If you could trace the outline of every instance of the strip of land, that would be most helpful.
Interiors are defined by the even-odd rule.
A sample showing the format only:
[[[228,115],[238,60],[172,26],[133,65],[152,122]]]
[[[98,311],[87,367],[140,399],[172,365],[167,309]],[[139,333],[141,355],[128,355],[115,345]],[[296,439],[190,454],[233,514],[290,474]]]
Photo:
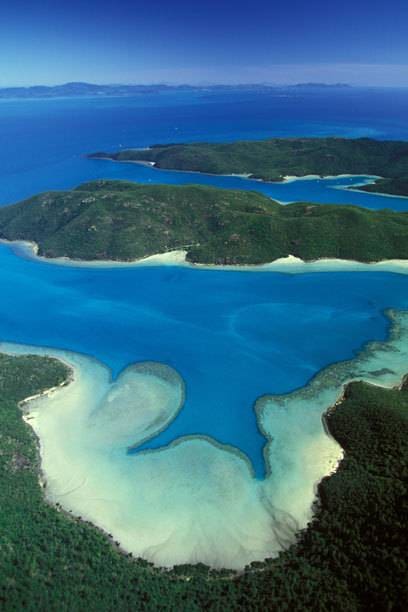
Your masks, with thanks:
[[[13,241],[20,240],[35,242],[38,246],[38,254],[50,258],[66,258],[89,261],[132,261],[171,251],[185,251],[187,260],[194,263],[225,265],[240,265],[263,264],[291,256],[307,261],[323,259],[338,259],[361,262],[408,259],[408,214],[388,210],[372,211],[352,206],[320,205],[297,203],[284,206],[258,193],[228,190],[199,186],[145,185],[119,181],[95,181],[84,184],[69,192],[48,192],[0,209],[0,239]]]
[[[282,181],[287,176],[303,177],[308,175],[329,176],[347,174],[383,177],[373,185],[362,186],[360,189],[394,195],[408,195],[408,141],[380,141],[367,138],[354,139],[336,138],[274,138],[260,141],[242,141],[231,143],[200,143],[157,145],[145,150],[129,149],[111,153],[101,152],[93,153],[88,157],[109,159],[120,161],[140,161],[153,163],[157,168],[218,174],[244,174],[266,181]]]

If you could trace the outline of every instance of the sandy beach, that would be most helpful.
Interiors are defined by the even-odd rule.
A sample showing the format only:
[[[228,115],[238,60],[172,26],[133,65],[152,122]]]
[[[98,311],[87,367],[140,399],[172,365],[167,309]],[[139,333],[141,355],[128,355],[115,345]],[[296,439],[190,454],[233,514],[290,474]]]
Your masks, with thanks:
[[[311,175],[298,176],[294,175],[288,175],[283,177],[282,182],[288,183],[296,181],[311,180],[331,180],[347,178],[354,178],[362,175],[350,174],[328,175],[309,174]],[[372,175],[367,175],[367,180],[361,184],[366,184],[374,182],[381,177]]]
[[[346,271],[367,272],[376,271],[393,272],[401,274],[408,274],[408,260],[397,259],[368,263],[332,258],[324,258],[313,261],[305,261],[292,255],[274,260],[273,262],[262,264],[236,265],[208,264],[193,263],[186,261],[187,251],[180,249],[152,255],[134,261],[94,260],[89,261],[72,259],[67,257],[49,258],[38,255],[38,246],[35,242],[25,241],[11,241],[0,239],[0,243],[10,246],[16,254],[22,257],[53,265],[94,268],[114,268],[142,266],[180,266],[200,269],[234,271],[279,272],[293,274]]]

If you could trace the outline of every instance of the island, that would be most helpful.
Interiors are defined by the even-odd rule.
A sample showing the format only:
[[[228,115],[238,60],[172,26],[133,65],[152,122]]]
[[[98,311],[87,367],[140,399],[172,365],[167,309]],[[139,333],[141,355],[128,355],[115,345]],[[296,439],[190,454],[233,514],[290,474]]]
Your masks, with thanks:
[[[143,84],[139,83],[106,84],[75,81],[54,85],[41,85],[6,87],[0,87],[0,99],[49,99],[63,97],[77,98],[86,97],[131,97],[145,94],[154,95],[183,92],[194,93],[205,96],[220,93],[271,93],[283,91],[288,93],[300,90],[303,93],[326,90],[350,88],[350,85],[342,83],[333,84],[323,83],[300,83],[292,85],[257,84],[250,83],[244,84],[195,85],[191,84],[169,84],[159,83]]]
[[[353,139],[339,138],[273,138],[259,141],[242,141],[230,143],[200,143],[155,145],[147,149],[128,149],[110,153],[101,152],[89,154],[89,158],[102,158],[126,162],[148,162],[154,164],[157,168],[218,174],[245,174],[264,181],[282,181],[288,176],[304,177],[309,175],[328,176],[345,174],[373,176],[384,179],[373,185],[360,187],[361,189],[396,195],[408,196],[408,141],[383,141],[366,138]]]
[[[396,259],[408,259],[408,214],[388,210],[372,211],[353,206],[325,205],[306,203],[282,205],[259,193],[221,189],[203,186],[144,185],[129,182],[99,180],[83,184],[70,191],[48,192],[0,209],[0,239],[11,241],[32,241],[38,245],[38,254],[50,258],[64,257],[77,260],[122,261],[127,262],[171,251],[184,250],[188,261],[193,263],[227,265],[247,265],[268,263],[291,255],[306,261],[330,258],[367,262]]]
[[[315,516],[308,528],[299,534],[298,542],[274,559],[253,563],[242,572],[211,569],[201,564],[177,566],[170,570],[160,569],[143,560],[125,554],[101,531],[46,501],[44,497],[45,484],[41,475],[38,442],[31,428],[22,418],[26,398],[69,383],[71,374],[64,364],[53,358],[31,355],[11,356],[0,352],[0,416],[2,425],[0,441],[0,486],[2,549],[0,557],[0,601],[3,609],[22,609],[29,605],[33,609],[76,609],[80,599],[82,609],[97,610],[127,609],[135,604],[142,610],[173,609],[188,610],[205,608],[209,610],[314,609],[317,600],[321,610],[402,610],[407,599],[404,587],[408,570],[405,551],[406,547],[407,482],[405,477],[408,467],[408,385],[405,381],[399,388],[387,389],[360,382],[351,383],[345,389],[343,398],[327,412],[325,419],[328,430],[343,447],[345,455],[337,471],[319,484]]]

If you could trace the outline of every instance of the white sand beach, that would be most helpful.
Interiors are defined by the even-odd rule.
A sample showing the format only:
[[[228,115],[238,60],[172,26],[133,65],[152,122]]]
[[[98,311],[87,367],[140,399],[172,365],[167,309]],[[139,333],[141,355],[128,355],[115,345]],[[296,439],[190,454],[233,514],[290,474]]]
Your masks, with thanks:
[[[312,174],[300,176],[292,175],[288,175],[283,177],[281,182],[288,183],[297,181],[312,180],[330,180],[350,178],[355,178],[362,175],[350,174],[326,175]],[[374,182],[381,177],[372,175],[368,176],[365,178],[368,179],[360,184],[366,184]],[[345,188],[348,189],[347,185]],[[342,186],[338,188],[343,188]]]
[[[67,257],[49,258],[38,255],[38,244],[28,241],[11,241],[0,239],[0,243],[10,246],[17,255],[49,264],[75,267],[106,268],[165,265],[170,266],[180,266],[200,269],[233,271],[280,272],[294,274],[321,272],[353,271],[360,272],[382,271],[403,274],[408,274],[408,260],[397,259],[368,263],[332,258],[323,258],[312,261],[305,261],[292,255],[263,264],[233,265],[191,263],[186,260],[187,250],[181,249],[151,255],[144,258],[131,261],[101,260],[93,260],[89,261],[72,259]]]

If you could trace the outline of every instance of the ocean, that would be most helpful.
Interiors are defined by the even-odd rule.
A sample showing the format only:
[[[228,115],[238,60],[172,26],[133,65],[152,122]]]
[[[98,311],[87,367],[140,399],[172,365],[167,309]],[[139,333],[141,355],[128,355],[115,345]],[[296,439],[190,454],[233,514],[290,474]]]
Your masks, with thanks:
[[[115,164],[104,161],[86,159],[86,154],[97,151],[107,151],[130,147],[144,147],[159,143],[205,141],[209,142],[260,139],[271,137],[306,136],[370,137],[382,139],[408,139],[408,90],[370,90],[354,88],[332,89],[308,92],[242,93],[175,92],[126,98],[67,98],[44,100],[0,100],[0,205],[17,201],[42,191],[71,188],[85,181],[98,178],[108,178],[172,184],[201,183],[230,188],[258,190],[284,203],[308,198],[316,202],[354,204],[374,209],[388,207],[404,211],[408,206],[408,200],[340,190],[332,187],[350,186],[359,180],[337,179],[330,181],[303,181],[285,184],[265,184],[233,177],[214,177],[191,173],[167,172],[130,164]]]
[[[249,271],[208,270],[166,266],[103,269],[54,265],[21,257],[7,245],[0,245],[0,341],[70,351],[97,359],[111,370],[113,381],[130,364],[150,362],[168,365],[182,379],[185,389],[184,402],[173,421],[130,450],[119,445],[111,456],[113,461],[141,461],[148,449],[155,456],[166,457],[172,444],[193,439],[210,441],[211,449],[195,456],[209,462],[210,452],[237,453],[250,467],[254,489],[284,464],[264,450],[271,438],[264,426],[260,429],[254,408],[257,398],[290,393],[302,388],[328,365],[355,358],[367,343],[386,341],[391,325],[385,309],[408,309],[408,278],[402,273],[344,271],[296,274]],[[67,189],[94,178],[113,178],[156,183],[200,183],[260,191],[285,203],[294,200],[354,204],[374,209],[386,207],[408,211],[408,200],[342,190],[362,178],[295,181],[287,184],[267,184],[238,178],[162,171],[137,165],[86,159],[87,152],[146,146],[157,143],[196,141],[226,141],[274,136],[324,135],[408,139],[408,91],[346,89],[287,93],[173,93],[125,98],[103,98],[0,101],[0,204],[9,204],[44,190]],[[183,557],[183,524],[177,522],[177,533],[181,534],[174,551],[151,554],[148,540],[137,552],[160,563],[199,561],[212,562],[210,551],[200,554],[201,533]],[[225,502],[225,495],[215,496],[207,518],[201,515],[201,529],[210,537]],[[237,566],[266,555],[268,548],[241,543],[246,552],[237,560]],[[197,497],[189,497],[186,485],[183,506],[192,518],[197,510]],[[158,522],[167,518],[169,500],[156,508]],[[224,557],[217,556],[215,565],[232,563],[234,548]],[[90,511],[89,518],[114,531],[111,522],[106,524]],[[324,437],[320,412],[313,426]],[[181,480],[172,489],[174,496],[180,495]],[[298,416],[307,420],[307,405]],[[111,482],[112,502],[118,500]],[[276,542],[270,546],[270,554],[276,552]],[[228,550],[229,543],[221,538],[222,546]],[[300,448],[303,434],[297,432]]]

